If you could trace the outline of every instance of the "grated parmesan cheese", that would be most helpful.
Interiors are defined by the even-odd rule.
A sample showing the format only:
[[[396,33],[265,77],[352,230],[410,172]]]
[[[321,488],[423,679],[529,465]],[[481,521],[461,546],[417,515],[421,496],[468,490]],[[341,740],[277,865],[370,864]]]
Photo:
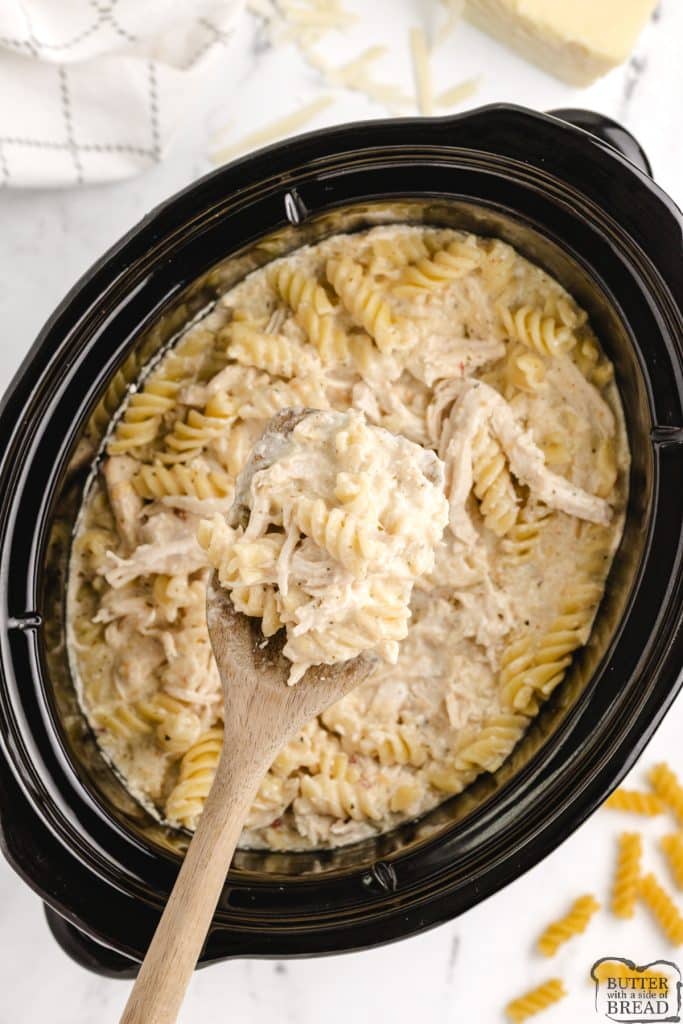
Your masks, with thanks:
[[[328,96],[321,96],[306,106],[267,125],[260,129],[245,136],[235,144],[224,147],[212,154],[212,161],[218,164],[223,163],[242,152],[256,148],[276,139],[292,134],[305,125],[333,102],[332,97]]]
[[[422,28],[413,28],[410,32],[410,41],[413,63],[413,67],[418,108],[422,115],[427,116],[433,114],[433,93],[431,79],[431,72],[425,35]]]
[[[477,92],[480,80],[477,76],[465,80],[441,93],[436,97],[435,101],[438,106],[445,107],[452,107],[457,105]]]
[[[372,65],[387,52],[386,47],[380,46],[369,47],[356,58],[343,65],[335,67],[319,55],[312,46],[302,43],[300,48],[306,60],[312,67],[323,75],[327,85],[361,93],[371,100],[383,106],[393,113],[404,112],[413,102],[412,98],[395,85],[383,83],[375,79],[372,74]]]
[[[441,0],[441,4],[446,10],[446,19],[439,31],[438,36],[433,45],[433,49],[440,45],[451,35],[458,24],[464,16],[465,0]]]

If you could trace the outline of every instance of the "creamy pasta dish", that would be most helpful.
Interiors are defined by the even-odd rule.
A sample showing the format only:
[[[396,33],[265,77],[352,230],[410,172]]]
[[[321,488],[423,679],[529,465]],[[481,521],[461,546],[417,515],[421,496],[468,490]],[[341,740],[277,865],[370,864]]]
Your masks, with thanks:
[[[278,429],[277,418],[258,443],[238,481],[237,508],[246,510],[247,524],[231,527],[221,515],[199,522],[198,538],[236,610],[260,619],[264,638],[285,627],[287,640],[282,652],[292,664],[288,683],[294,686],[311,666],[344,662],[371,651],[392,665],[398,660],[399,642],[407,635],[414,580],[434,568],[435,548],[448,521],[448,505],[444,493],[444,466],[435,453],[379,427],[367,425],[363,414],[353,410],[346,413],[326,411],[281,416],[283,428],[289,419],[302,417],[290,432]]]
[[[207,579],[216,566],[238,609],[259,618],[265,636],[284,627],[294,682],[309,666],[372,650],[377,659],[369,677],[281,750],[263,781],[240,845],[276,849],[313,848],[351,843],[417,817],[503,763],[588,639],[622,529],[630,455],[613,370],[581,309],[557,281],[502,242],[448,229],[392,225],[326,239],[258,269],[229,291],[148,368],[115,419],[96,477],[86,494],[73,547],[69,586],[69,649],[81,703],[102,750],[135,796],[171,825],[194,829],[210,788],[222,743],[222,692],[205,621]],[[318,410],[302,421],[270,467],[240,481],[243,518],[229,518],[237,480],[271,418],[284,408]]]

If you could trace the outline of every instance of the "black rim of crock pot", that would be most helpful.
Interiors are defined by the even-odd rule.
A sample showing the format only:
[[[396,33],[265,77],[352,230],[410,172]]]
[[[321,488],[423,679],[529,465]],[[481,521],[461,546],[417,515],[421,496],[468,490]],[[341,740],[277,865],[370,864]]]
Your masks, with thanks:
[[[316,878],[258,881],[241,872],[231,877],[203,958],[208,960],[237,953],[284,955],[361,947],[415,932],[458,914],[519,876],[559,844],[603,799],[640,753],[675,696],[682,654],[680,445],[683,433],[681,369],[681,219],[673,203],[642,173],[607,145],[549,116],[497,105],[452,118],[371,122],[314,133],[260,152],[207,176],[153,211],[81,279],[46,325],[6,396],[0,411],[0,430],[8,442],[0,467],[1,599],[9,628],[1,631],[0,743],[11,772],[0,792],[14,790],[13,805],[0,808],[6,851],[30,883],[85,931],[136,957],[145,948],[176,867],[150,854],[80,787],[79,796],[93,832],[86,842],[69,821],[61,782],[79,785],[50,716],[38,650],[37,612],[46,520],[60,474],[86,414],[70,390],[75,371],[86,369],[92,382],[91,404],[142,325],[136,320],[114,353],[84,352],[85,341],[103,336],[115,308],[120,319],[133,288],[144,288],[152,267],[159,278],[149,320],[190,282],[180,273],[178,253],[195,244],[211,219],[262,202],[261,220],[239,237],[239,247],[290,219],[354,201],[424,198],[425,163],[430,166],[430,196],[476,202],[482,176],[507,177],[509,214],[515,215],[526,189],[553,207],[553,232],[570,247],[573,216],[578,211],[612,259],[628,264],[649,299],[648,314],[659,361],[668,359],[666,387],[650,393],[657,486],[648,551],[671,570],[671,585],[664,592],[651,565],[621,622],[620,637],[562,727],[510,785],[456,827],[457,836],[443,836],[373,867]],[[44,838],[57,862],[62,852],[72,859],[63,869],[86,880],[84,898],[59,890],[34,855]],[[622,671],[632,676],[628,705],[617,723],[599,684]],[[19,849],[10,832],[19,822],[19,787],[27,806],[28,834],[36,840]],[[109,851],[120,843],[135,860],[135,871],[124,874]],[[574,773],[562,769],[570,738],[583,759]],[[494,821],[507,827],[495,850],[486,830]],[[45,416],[62,420],[51,437],[44,425]],[[635,693],[634,674],[647,681],[646,696]],[[228,241],[222,253],[206,253],[207,266],[232,250]],[[636,640],[637,625],[651,630],[645,645]],[[135,916],[137,935],[131,940],[125,915]],[[362,173],[362,195],[347,192]],[[474,870],[483,854],[490,858],[481,874]]]

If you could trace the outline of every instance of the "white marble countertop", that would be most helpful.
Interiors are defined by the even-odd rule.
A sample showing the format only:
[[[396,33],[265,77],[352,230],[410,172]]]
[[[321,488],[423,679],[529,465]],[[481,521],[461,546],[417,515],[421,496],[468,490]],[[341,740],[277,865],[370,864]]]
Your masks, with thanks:
[[[594,814],[563,846],[520,880],[459,919],[423,935],[381,949],[340,957],[295,962],[235,961],[197,974],[180,1020],[283,1024],[339,1024],[378,1017],[402,1024],[422,1019],[452,1022],[466,1019],[488,1024],[503,1020],[501,1006],[531,985],[555,975],[565,978],[570,996],[543,1019],[561,1024],[597,1020],[587,971],[599,955],[625,955],[641,963],[676,955],[641,910],[629,923],[601,913],[583,938],[570,944],[549,964],[531,952],[539,929],[581,892],[607,893],[613,868],[615,835],[633,823],[614,811]],[[291,47],[266,48],[246,18],[239,32],[241,56],[233,49],[218,78],[196,101],[194,115],[164,163],[125,183],[78,190],[0,193],[0,389],[6,385],[48,314],[88,265],[156,203],[207,170],[216,132],[228,143],[268,121],[314,99],[321,87],[312,71],[302,65]],[[663,0],[656,20],[647,28],[630,63],[586,90],[577,91],[539,72],[466,25],[439,48],[436,66],[437,87],[443,88],[480,73],[480,90],[467,106],[504,99],[542,109],[564,106],[592,107],[618,119],[634,132],[650,156],[656,178],[679,202],[683,201],[683,136],[681,132],[683,8],[679,0]],[[60,950],[47,932],[40,903],[0,859],[0,1024],[92,1024],[116,1021],[129,985],[99,978],[76,967]],[[335,60],[349,59],[359,42],[380,41],[390,48],[389,74],[410,88],[407,30],[427,7],[418,0],[374,0],[355,36],[326,51]],[[649,765],[666,757],[683,773],[680,750],[681,696],[632,775],[637,786]],[[340,94],[313,126],[383,115],[381,111],[357,94]],[[654,839],[671,824],[656,818],[643,824],[649,862],[663,869]],[[362,0],[349,5],[363,10]]]

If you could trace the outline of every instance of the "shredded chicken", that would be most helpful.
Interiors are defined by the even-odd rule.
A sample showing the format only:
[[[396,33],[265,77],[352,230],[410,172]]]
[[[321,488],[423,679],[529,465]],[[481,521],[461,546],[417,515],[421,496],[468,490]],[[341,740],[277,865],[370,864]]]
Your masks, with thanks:
[[[136,547],[143,504],[142,498],[138,495],[131,483],[131,479],[139,469],[139,463],[129,455],[117,455],[106,459],[103,469],[108,495],[119,533],[129,549]]]

